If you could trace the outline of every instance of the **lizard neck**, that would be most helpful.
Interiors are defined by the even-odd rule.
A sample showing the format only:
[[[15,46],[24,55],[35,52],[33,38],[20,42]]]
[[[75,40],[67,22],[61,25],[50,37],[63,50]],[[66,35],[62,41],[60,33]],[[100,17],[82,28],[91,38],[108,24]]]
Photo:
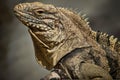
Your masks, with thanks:
[[[40,65],[45,66],[46,69],[50,70],[58,63],[60,59],[69,53],[73,50],[77,48],[89,47],[87,46],[89,46],[85,39],[82,35],[81,33],[77,34],[71,33],[70,35],[69,33],[68,39],[67,37],[65,41],[64,39],[64,42],[60,44],[57,46],[56,46],[53,48],[52,49],[46,48],[40,45],[42,44],[35,38],[37,37],[32,36],[32,33],[31,35],[34,45],[36,58],[39,64],[42,64]]]
[[[54,67],[57,63],[58,63],[60,59],[69,53],[73,50],[77,48],[79,48],[88,47],[89,45],[85,40],[82,35],[71,34],[64,42],[63,44],[58,47],[57,48],[56,50],[52,52],[52,56],[51,56],[53,59],[53,63],[52,63]]]

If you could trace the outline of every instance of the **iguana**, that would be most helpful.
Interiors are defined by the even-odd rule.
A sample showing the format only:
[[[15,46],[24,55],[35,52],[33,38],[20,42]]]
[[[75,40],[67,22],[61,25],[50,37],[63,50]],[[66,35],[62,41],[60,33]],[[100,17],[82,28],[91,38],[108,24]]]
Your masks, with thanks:
[[[14,10],[15,14],[19,20],[29,28],[29,32],[32,38],[34,45],[37,62],[47,69],[49,70],[53,69],[53,72],[55,72],[59,74],[62,80],[63,79],[67,79],[92,80],[105,80],[120,79],[120,41],[116,40],[118,39],[113,37],[115,36],[109,36],[108,34],[97,31],[92,30],[89,25],[89,23],[85,17],[84,19],[84,15],[80,15],[76,12],[71,10],[59,7],[56,7],[50,4],[44,4],[40,2],[32,2],[30,3],[22,3],[15,6]]]

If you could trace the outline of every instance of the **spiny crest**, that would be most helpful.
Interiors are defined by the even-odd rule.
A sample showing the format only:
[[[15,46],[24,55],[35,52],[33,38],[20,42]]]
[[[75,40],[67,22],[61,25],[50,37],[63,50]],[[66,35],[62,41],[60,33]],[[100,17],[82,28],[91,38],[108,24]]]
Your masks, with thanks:
[[[119,54],[120,56],[120,41],[117,41],[115,45],[115,49]]]
[[[79,28],[85,32],[85,33],[89,35],[91,31],[91,28],[89,26],[88,18],[86,18],[86,14],[83,14],[81,11],[80,14],[74,10],[73,9],[69,9],[60,7],[57,8],[60,9],[66,16],[67,14],[67,18],[68,16],[72,21],[73,19],[73,23],[77,24]]]
[[[107,33],[103,33],[98,31],[99,32],[92,31],[91,33],[92,37],[91,35],[92,39],[93,39],[97,41],[98,43],[104,47],[109,47],[112,51],[116,50],[114,51],[120,52],[120,43],[116,37],[115,39],[113,35],[111,36],[110,37]]]
[[[91,30],[90,26],[89,28],[89,23],[91,23],[87,20],[90,18],[86,17],[88,15],[83,13],[85,11],[79,11],[81,12],[75,11],[79,9],[66,9],[71,11],[81,18],[79,22],[80,24],[81,22],[82,28],[83,26],[86,32],[86,34],[90,34],[89,33]]]
[[[85,27],[87,31],[86,32],[88,31],[88,33],[90,29],[91,30],[90,32],[92,32],[90,34],[91,38],[95,40],[101,45],[105,47],[109,47],[112,51],[117,50],[115,51],[120,52],[120,43],[117,38],[114,38],[114,36],[109,36],[108,34],[104,33],[97,31],[99,32],[92,31],[89,27],[88,23],[89,25],[88,18],[86,18],[86,14],[84,14],[81,12],[77,13],[79,12],[77,12],[73,9],[65,9],[68,10],[78,15],[79,17],[80,15],[81,21],[79,21],[82,25],[83,27],[84,25],[84,29]],[[66,8],[61,8],[64,9]]]
[[[87,14],[84,14],[81,10],[79,13],[77,13],[85,22],[88,26],[89,24],[88,18],[89,19],[87,16],[86,18]]]
[[[78,23],[79,23],[83,26],[80,26],[81,30],[85,31],[86,34],[89,35],[91,31],[91,29],[89,25],[90,22],[87,20],[90,18],[86,17],[87,15],[88,14],[84,14],[83,11],[79,11],[81,12],[74,12],[80,19]]]
[[[115,49],[115,45],[118,39],[116,37],[115,39],[113,35],[109,37],[110,48],[113,50]]]
[[[83,13],[85,12],[83,11],[77,12],[75,11],[71,11],[74,12],[80,19],[78,23],[79,23],[83,26],[80,26],[81,30],[85,31],[86,34],[89,35],[91,31],[91,27],[90,29],[89,24],[90,22],[87,20],[90,18],[86,17],[88,15]],[[77,18],[77,17],[76,16],[76,18]]]
[[[67,9],[69,10],[76,13],[77,12],[80,10],[77,8],[74,9],[72,8]]]
[[[72,9],[74,8],[68,8],[70,9],[66,8],[59,7],[59,8],[68,10],[80,16],[83,21],[88,25],[89,25],[89,21],[87,20],[90,18],[86,17],[87,15],[82,12],[84,11],[80,11],[80,13],[78,8]]]

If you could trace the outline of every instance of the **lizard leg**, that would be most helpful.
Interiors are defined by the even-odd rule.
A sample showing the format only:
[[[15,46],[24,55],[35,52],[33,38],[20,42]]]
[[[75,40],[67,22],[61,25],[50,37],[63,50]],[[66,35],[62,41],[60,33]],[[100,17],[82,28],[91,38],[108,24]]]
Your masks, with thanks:
[[[72,79],[85,80],[112,80],[112,78],[109,73],[109,72],[104,69],[101,67],[95,64],[89,55],[90,49],[91,48],[84,48],[80,49],[77,49],[73,51],[68,55],[65,57],[64,58],[62,62],[61,60],[61,62],[65,68],[63,69],[67,69],[67,71],[70,75]],[[90,61],[92,62],[89,62]]]
[[[112,80],[112,78],[108,72],[102,68],[96,65],[88,63],[80,63],[82,64],[78,67],[80,68],[77,74],[78,74],[79,79],[84,80]]]

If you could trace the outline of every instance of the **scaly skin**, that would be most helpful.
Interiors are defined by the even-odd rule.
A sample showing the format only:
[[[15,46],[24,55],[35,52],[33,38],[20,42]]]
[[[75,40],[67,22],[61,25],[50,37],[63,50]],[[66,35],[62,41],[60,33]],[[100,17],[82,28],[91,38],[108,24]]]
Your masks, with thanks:
[[[119,78],[120,74],[119,68],[120,64],[119,56],[120,52],[120,44],[117,40],[116,38],[111,37],[109,38],[106,34],[102,34],[99,32],[92,31],[88,24],[87,19],[84,19],[81,15],[80,17],[77,13],[70,10],[54,6],[49,4],[45,4],[38,2],[33,2],[31,3],[23,3],[15,6],[14,11],[19,20],[29,28],[29,32],[32,38],[34,44],[36,57],[38,63],[45,67],[45,68],[49,70],[53,68],[56,69],[61,69],[66,75],[60,77],[63,78],[75,79],[86,80],[112,80],[112,78]],[[104,41],[108,40],[107,41],[107,42]]]

